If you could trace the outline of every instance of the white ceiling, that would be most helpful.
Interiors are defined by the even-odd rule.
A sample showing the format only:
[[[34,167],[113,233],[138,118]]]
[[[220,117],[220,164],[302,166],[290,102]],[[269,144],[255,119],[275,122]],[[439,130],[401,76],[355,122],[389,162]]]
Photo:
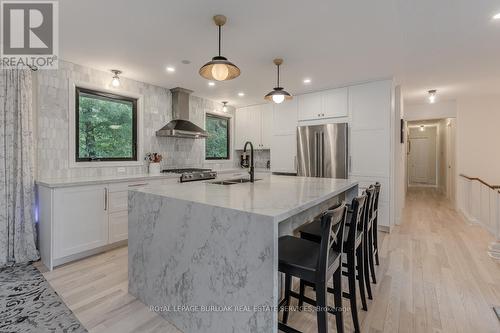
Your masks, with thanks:
[[[444,100],[476,95],[500,93],[500,20],[494,21],[490,18],[500,10],[500,2],[492,0],[299,0],[254,0],[250,1],[220,0],[205,1],[199,0],[60,0],[60,55],[62,59],[103,70],[120,69],[126,77],[170,88],[180,86],[194,90],[196,95],[219,101],[228,100],[232,105],[239,106],[264,102],[263,96],[275,86],[275,68],[271,60],[276,57],[283,57],[285,61],[282,67],[282,87],[295,94],[394,76],[403,87],[407,102],[424,102],[427,89],[438,89],[439,98]],[[215,87],[209,87],[206,80],[198,75],[198,69],[217,53],[217,31],[212,19],[213,14],[225,14],[229,19],[223,30],[223,54],[241,68],[242,76],[227,82],[217,82]],[[175,73],[166,73],[165,66],[175,66]],[[305,77],[313,79],[311,84],[305,85],[301,82]],[[181,64],[184,59],[192,61],[189,65]],[[245,97],[238,97],[239,90],[245,92]]]

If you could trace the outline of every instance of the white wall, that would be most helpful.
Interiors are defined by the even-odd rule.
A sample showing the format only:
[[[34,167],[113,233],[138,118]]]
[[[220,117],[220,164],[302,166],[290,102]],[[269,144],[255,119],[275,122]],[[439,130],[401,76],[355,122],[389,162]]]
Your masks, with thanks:
[[[432,104],[428,103],[414,104],[405,103],[405,111],[404,113],[406,121],[420,120],[435,119],[452,118],[456,117],[457,113],[457,101],[443,101]]]
[[[457,131],[457,166],[458,172],[469,176],[481,178],[489,183],[500,185],[500,156],[499,152],[500,140],[500,97],[481,97],[475,98],[461,99],[458,104]]]
[[[74,167],[70,166],[69,146],[75,143],[69,137],[70,125],[69,114],[75,110],[70,110],[70,82],[74,81],[93,85],[100,89],[110,89],[111,74],[69,62],[59,60],[59,69],[38,71],[34,83],[35,96],[37,97],[35,114],[37,141],[37,178],[81,177],[119,174],[117,166],[92,167]],[[204,160],[205,140],[198,140],[163,137],[156,137],[155,132],[172,119],[171,93],[170,89],[128,79],[122,77],[120,88],[115,90],[118,94],[134,93],[142,96],[142,108],[141,112],[143,117],[142,128],[143,137],[139,139],[139,143],[142,147],[144,152],[158,152],[163,155],[162,168],[183,167],[208,167],[216,169],[228,169],[234,167],[234,161],[218,161],[214,164]],[[206,99],[190,95],[190,116],[193,122],[204,128],[205,112],[221,111],[222,104]],[[147,172],[147,163],[136,166],[126,166],[124,173],[130,175],[143,173]],[[229,107],[228,115],[234,115],[234,107]]]

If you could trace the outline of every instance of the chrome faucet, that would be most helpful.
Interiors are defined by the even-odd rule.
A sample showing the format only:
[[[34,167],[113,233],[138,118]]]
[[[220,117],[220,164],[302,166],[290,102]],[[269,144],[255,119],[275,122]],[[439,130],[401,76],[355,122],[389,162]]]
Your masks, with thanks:
[[[247,149],[247,145],[250,145],[250,162],[249,166],[250,182],[254,183],[254,151],[253,144],[249,141],[247,141],[244,146],[244,150],[243,153],[246,154]]]

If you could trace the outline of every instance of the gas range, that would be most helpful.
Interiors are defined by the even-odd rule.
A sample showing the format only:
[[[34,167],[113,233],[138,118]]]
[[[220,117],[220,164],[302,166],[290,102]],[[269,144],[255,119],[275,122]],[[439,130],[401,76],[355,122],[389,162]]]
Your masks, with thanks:
[[[180,183],[186,182],[206,180],[211,179],[215,179],[217,176],[217,172],[210,170],[212,169],[190,168],[180,168],[176,169],[166,169],[161,171],[164,173],[171,173],[180,174]]]

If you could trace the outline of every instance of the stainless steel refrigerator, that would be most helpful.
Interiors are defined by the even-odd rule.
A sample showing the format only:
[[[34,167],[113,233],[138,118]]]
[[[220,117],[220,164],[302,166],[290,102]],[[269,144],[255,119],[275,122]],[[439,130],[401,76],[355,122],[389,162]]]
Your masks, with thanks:
[[[340,123],[338,124],[332,124],[305,126],[301,126],[297,128],[297,156],[298,168],[297,172],[298,176],[314,177],[337,178],[347,179],[348,175],[348,123]]]

